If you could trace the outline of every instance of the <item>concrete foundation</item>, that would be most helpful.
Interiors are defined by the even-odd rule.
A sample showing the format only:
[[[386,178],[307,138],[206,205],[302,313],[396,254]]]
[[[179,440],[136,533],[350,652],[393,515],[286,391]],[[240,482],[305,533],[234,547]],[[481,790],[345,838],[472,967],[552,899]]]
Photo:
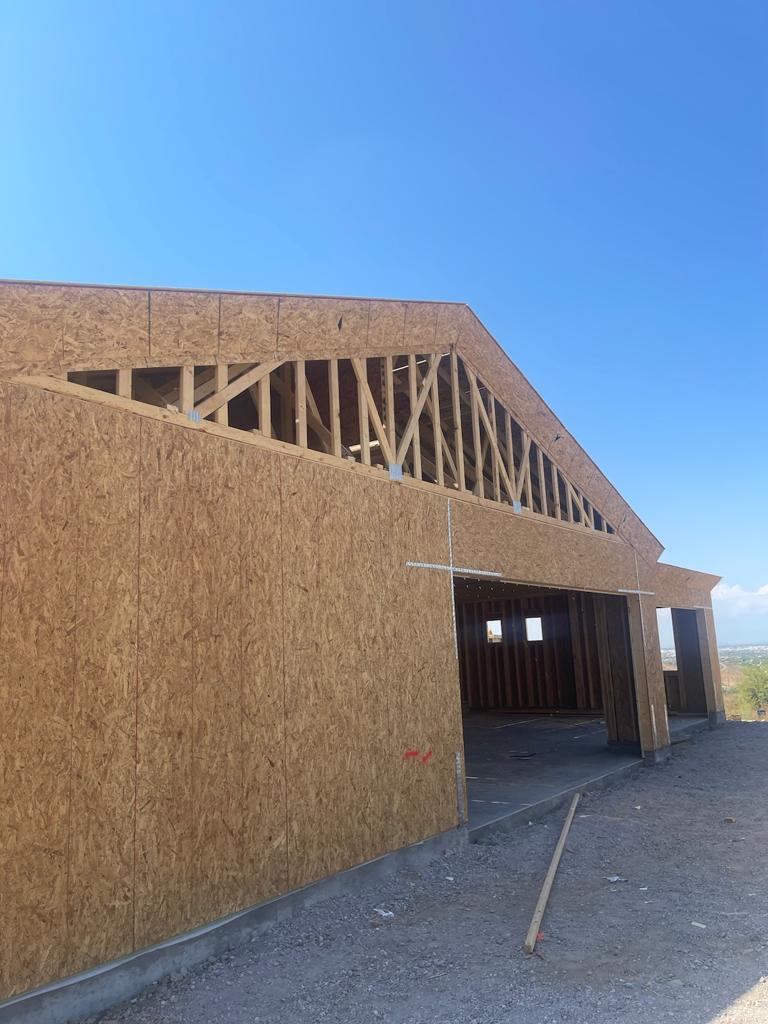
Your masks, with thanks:
[[[290,918],[295,911],[382,879],[403,868],[422,865],[468,842],[467,829],[456,829],[390,853],[283,896],[214,922],[132,955],[0,1003],[0,1024],[66,1024],[103,1011],[116,1004],[132,998],[148,986],[174,972],[190,968],[264,931],[274,924]]]

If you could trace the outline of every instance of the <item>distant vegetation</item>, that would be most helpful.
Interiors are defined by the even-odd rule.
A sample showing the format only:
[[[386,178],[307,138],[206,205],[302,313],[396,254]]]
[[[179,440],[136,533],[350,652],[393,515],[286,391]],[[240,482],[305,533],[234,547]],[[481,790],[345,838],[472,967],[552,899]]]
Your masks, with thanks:
[[[768,711],[768,645],[735,645],[720,648],[719,655],[727,717],[754,720],[759,719],[758,711],[762,709]]]
[[[719,647],[719,659],[726,714],[730,719],[759,720],[768,721],[768,644],[751,644]],[[662,660],[664,669],[675,669],[675,649],[662,649]],[[762,710],[766,715],[757,713]]]
[[[749,664],[744,667],[735,689],[742,718],[754,718],[759,710],[768,708],[768,660],[758,664]]]

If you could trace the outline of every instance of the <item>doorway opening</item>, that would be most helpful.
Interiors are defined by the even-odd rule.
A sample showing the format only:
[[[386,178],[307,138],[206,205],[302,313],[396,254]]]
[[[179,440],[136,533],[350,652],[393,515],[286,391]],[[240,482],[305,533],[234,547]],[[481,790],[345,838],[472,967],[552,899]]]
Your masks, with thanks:
[[[705,681],[705,660],[702,650],[702,640],[697,613],[695,609],[672,608],[657,610],[661,630],[671,617],[673,648],[664,653],[663,667],[668,715],[673,716],[707,717],[708,709]]]
[[[641,756],[626,600],[623,596],[522,585],[458,576],[455,582],[458,651],[471,829],[527,808],[597,777],[637,764]]]

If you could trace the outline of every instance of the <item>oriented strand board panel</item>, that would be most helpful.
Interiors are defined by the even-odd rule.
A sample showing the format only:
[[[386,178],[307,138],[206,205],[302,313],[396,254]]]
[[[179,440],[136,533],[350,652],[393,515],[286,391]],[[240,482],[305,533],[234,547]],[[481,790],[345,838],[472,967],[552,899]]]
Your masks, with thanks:
[[[436,332],[439,304],[427,302],[408,302],[406,306],[404,329],[404,341],[405,351],[433,352],[436,344]]]
[[[468,501],[454,501],[454,555],[456,564],[467,567],[500,572],[511,581],[545,584],[567,588],[615,591],[620,588],[638,589],[633,550],[619,538],[600,535],[588,530],[550,524],[531,517],[499,509],[483,507]]]
[[[187,540],[188,566],[175,582],[191,590],[192,687],[190,712],[192,721],[191,820],[192,863],[190,877],[192,922],[198,925],[239,909],[241,881],[242,783],[242,682],[240,636],[240,446],[226,439],[193,434],[186,465],[188,491],[182,500],[191,513],[190,532]]]
[[[8,523],[7,515],[11,485],[9,467],[12,422],[11,417],[11,394],[14,388],[0,379],[0,553],[0,638],[3,634],[3,604],[5,569],[5,557]],[[10,806],[7,800],[14,770],[11,755],[11,749],[2,716],[0,716],[0,826],[4,829],[10,818]],[[1,942],[0,947],[0,999],[14,990],[13,968],[11,942]],[[0,905],[5,906],[8,899],[7,881],[12,864],[12,852],[4,843],[0,843]],[[8,681],[0,669],[0,697],[4,702],[8,689]]]
[[[80,454],[80,406],[61,398],[22,387],[12,387],[7,439],[8,455],[5,562],[0,639],[0,831],[0,887],[3,923],[1,994],[5,997],[62,976],[67,969],[66,889],[74,663],[75,580],[77,537],[77,477]]]
[[[21,372],[59,373],[65,370],[110,368],[145,364],[148,356],[148,293],[141,290],[52,285],[0,284],[0,372],[10,375]]]
[[[155,366],[178,365],[185,363],[215,364],[219,350],[219,295],[214,293],[152,290],[150,294],[150,363]]]
[[[366,300],[323,298],[306,298],[285,296],[280,298],[279,319],[278,358],[326,358],[366,351],[368,335],[369,304]]]
[[[655,597],[646,595],[627,595],[627,604],[630,642],[637,702],[639,731],[642,749],[646,752],[667,747],[670,743],[666,707],[666,698],[658,634]]]
[[[369,323],[367,343],[367,352],[380,355],[397,355],[408,351],[405,344],[405,322],[407,310],[407,303],[398,301],[370,300],[368,304],[369,308]]]
[[[241,446],[240,459],[241,560],[242,726],[242,872],[241,907],[252,905],[287,890],[286,807],[283,646],[283,588],[281,555],[280,456],[248,446]]]
[[[255,295],[238,295],[222,294],[221,299],[221,317],[218,359],[219,363],[260,362],[275,359],[277,344],[278,310],[279,300],[277,296]]]
[[[441,347],[454,343],[473,368],[496,388],[501,399],[610,522],[651,561],[658,559],[663,547],[627,505],[469,308],[460,304],[314,297],[104,288],[53,285],[0,283],[0,339],[5,356],[0,361],[0,371],[8,373],[149,365],[207,364],[255,359],[258,353],[271,353],[275,302],[278,306],[276,353],[286,359],[362,355],[383,355],[430,350],[438,340]],[[149,351],[145,326],[149,320]]]
[[[144,290],[105,288],[68,287],[61,289],[63,323],[62,370],[105,369],[146,365],[149,355],[149,294]]]
[[[657,607],[672,607],[687,608],[711,605],[711,591],[719,581],[719,577],[675,566],[660,563],[650,566],[641,561],[640,565],[642,588],[655,591]]]
[[[199,563],[193,543],[196,480],[191,467],[198,439],[196,433],[146,419],[142,422],[139,641],[138,671],[135,884],[135,942],[138,949],[191,927],[195,922],[192,903],[194,820],[193,755],[195,678],[193,660],[193,578]]]
[[[699,634],[700,654],[704,674],[705,690],[707,695],[708,711],[712,713],[723,711],[724,703],[721,678],[719,654],[713,612],[711,608],[696,610],[697,625]]]
[[[382,668],[381,648],[384,640],[380,622],[382,558],[381,484],[373,480],[301,460],[281,460],[283,516],[283,570],[285,613],[286,749],[288,820],[289,886],[294,888],[362,861],[372,855],[370,759],[377,757],[377,747],[369,741],[381,717],[386,682]]]
[[[62,311],[65,289],[59,287],[47,288],[36,284],[0,284],[0,372],[9,375],[20,372],[60,372],[62,357],[63,323]]]
[[[382,624],[386,645],[389,736],[387,742],[391,766],[384,849],[393,849],[456,826],[458,817],[455,766],[455,753],[463,754],[458,667],[454,650],[450,572],[406,567],[406,561],[448,564],[447,499],[419,490],[386,486],[386,560],[382,567],[381,589],[384,602]]]
[[[69,402],[79,409],[82,424],[81,465],[76,495],[79,520],[78,543],[70,555],[77,567],[77,621],[74,636],[74,670],[68,906],[68,974],[129,953],[133,947],[133,855],[135,767],[135,707],[137,636],[140,418],[94,404]]]

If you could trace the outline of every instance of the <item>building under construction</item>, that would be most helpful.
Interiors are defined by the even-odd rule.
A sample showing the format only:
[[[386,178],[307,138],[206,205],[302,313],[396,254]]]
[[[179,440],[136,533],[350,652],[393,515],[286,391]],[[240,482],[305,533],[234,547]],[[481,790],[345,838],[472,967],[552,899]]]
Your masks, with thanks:
[[[455,830],[486,810],[464,756],[486,764],[503,724],[590,722],[608,773],[613,758],[664,759],[670,748],[669,710],[717,723],[723,714],[710,592],[717,577],[660,563],[661,546],[467,306],[456,304],[7,282],[0,285],[0,399],[2,403],[2,595],[0,603],[0,875],[3,933],[0,949],[0,1007],[23,1009],[29,994],[59,985],[374,858]],[[672,608],[678,667],[664,678],[657,625],[657,607]],[[546,763],[507,762],[505,772],[513,787],[517,772],[546,774]]]

